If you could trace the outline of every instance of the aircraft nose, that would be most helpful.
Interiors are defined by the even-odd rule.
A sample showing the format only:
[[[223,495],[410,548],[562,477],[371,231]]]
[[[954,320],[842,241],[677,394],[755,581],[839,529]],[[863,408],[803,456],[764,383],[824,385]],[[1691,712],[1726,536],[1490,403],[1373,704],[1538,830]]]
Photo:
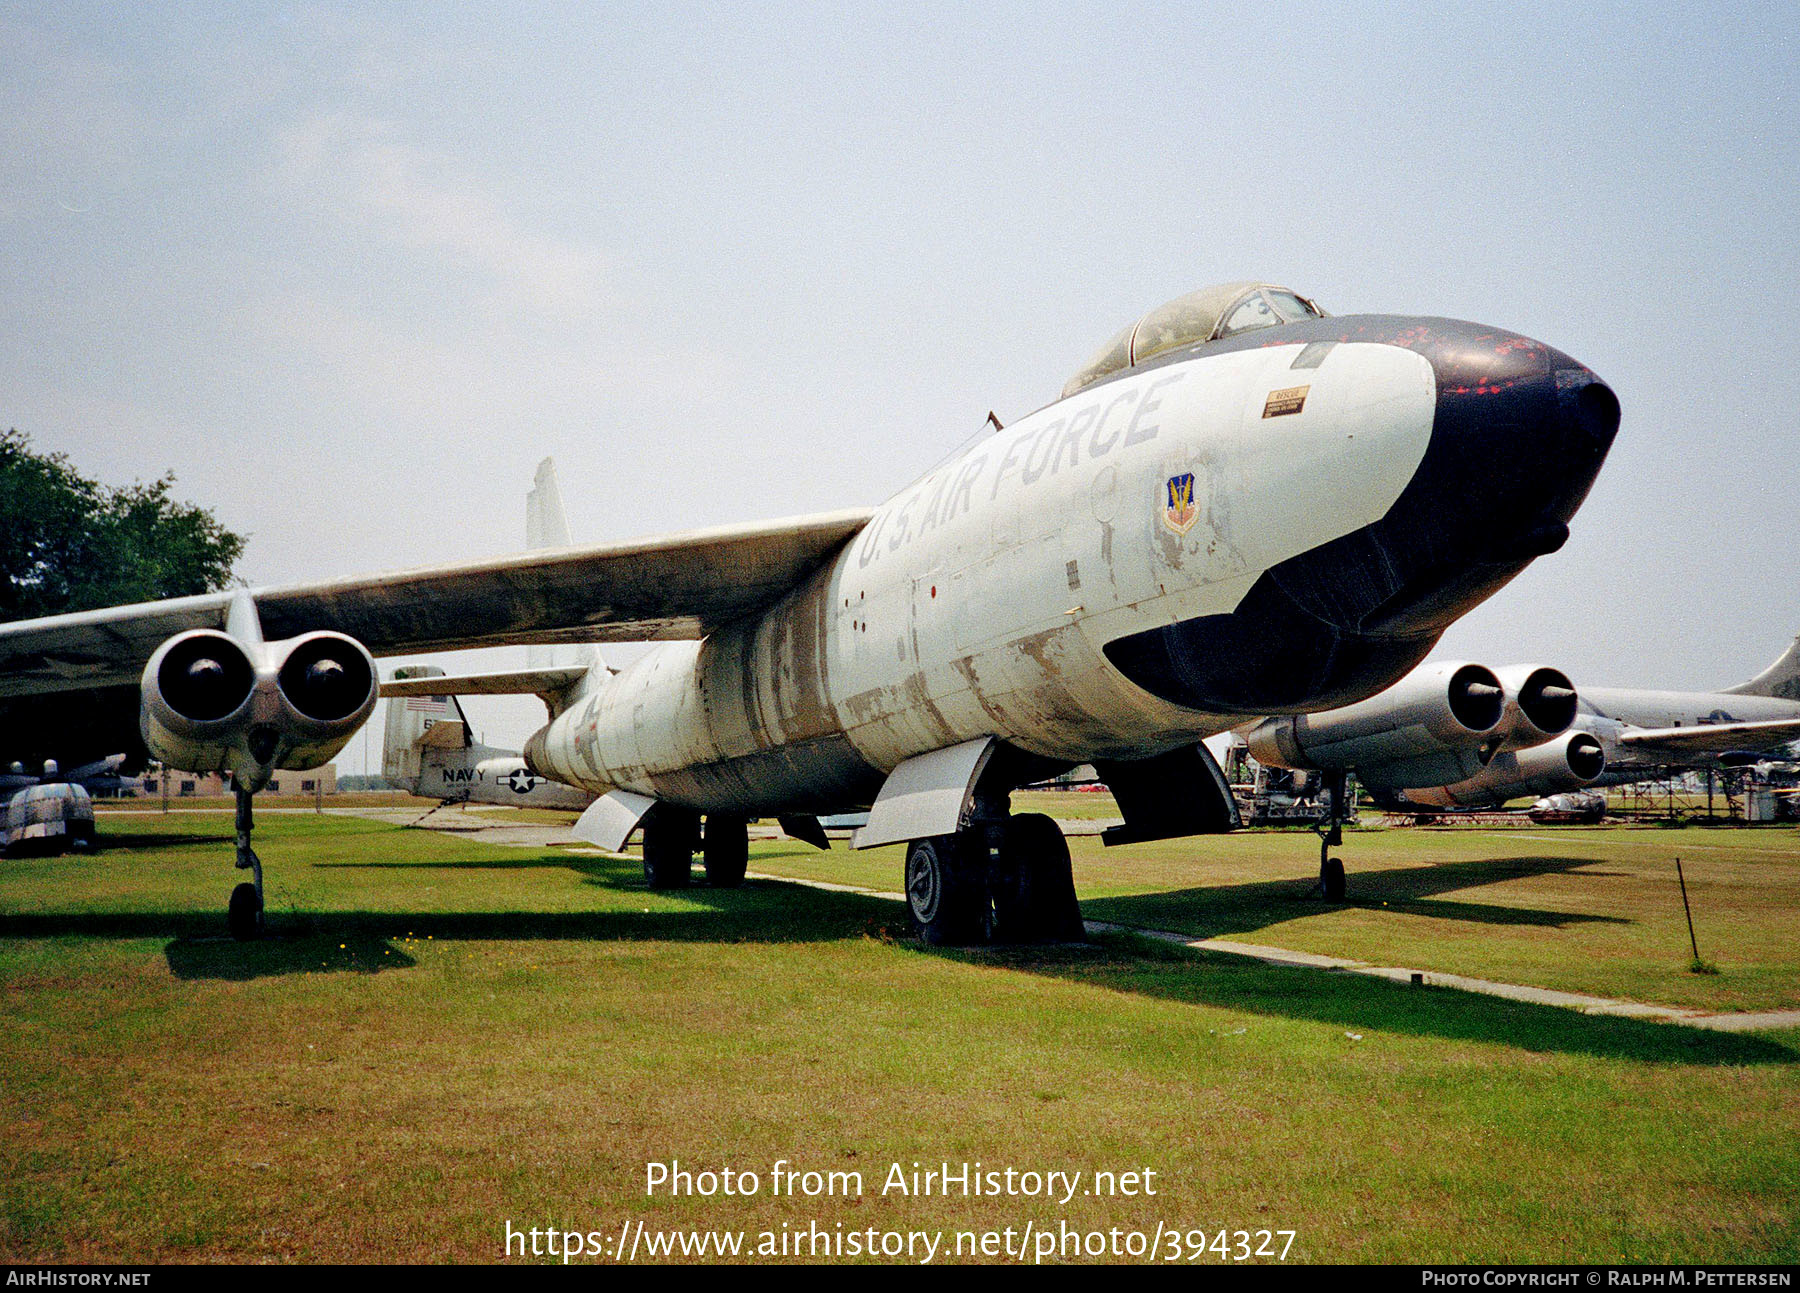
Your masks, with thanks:
[[[1510,580],[1535,558],[1558,550],[1568,539],[1568,523],[1594,483],[1619,426],[1619,404],[1611,389],[1583,364],[1540,342],[1506,331],[1457,320],[1410,320],[1387,341],[1419,352],[1432,366],[1437,391],[1431,439],[1414,477],[1388,514],[1364,533],[1362,552],[1343,554],[1351,565],[1377,571],[1363,613],[1357,617],[1359,633],[1387,638],[1435,633]]]
[[[1567,538],[1567,523],[1591,487],[1619,426],[1619,404],[1611,389],[1587,367],[1545,344],[1501,330],[1444,321],[1423,328],[1414,345],[1431,362],[1438,387],[1432,442],[1411,492],[1422,492],[1433,504],[1418,520],[1434,529],[1447,557],[1509,564],[1557,550]]]
[[[1619,403],[1594,372],[1557,350],[1517,334],[1461,321],[1390,316],[1320,319],[1296,339],[1370,342],[1413,350],[1429,361],[1437,391],[1430,438],[1413,478],[1381,519],[1265,570],[1234,610],[1120,638],[1105,647],[1108,657],[1126,676],[1175,703],[1210,712],[1262,714],[1297,708],[1323,708],[1359,699],[1418,664],[1450,623],[1511,580],[1534,559],[1564,545],[1569,521],[1593,484],[1619,426]]]

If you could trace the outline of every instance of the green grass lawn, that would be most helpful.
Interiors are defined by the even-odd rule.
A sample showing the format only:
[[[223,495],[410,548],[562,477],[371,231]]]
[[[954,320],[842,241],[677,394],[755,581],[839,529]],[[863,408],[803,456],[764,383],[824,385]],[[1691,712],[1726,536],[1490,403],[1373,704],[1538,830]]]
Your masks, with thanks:
[[[1800,1248],[1800,1030],[1733,1036],[1187,953],[1121,935],[1090,948],[939,954],[905,941],[896,903],[760,881],[733,892],[649,893],[634,860],[505,847],[366,821],[295,814],[261,820],[275,938],[253,946],[222,940],[229,823],[204,814],[116,822],[99,856],[0,863],[0,1260],[500,1260],[502,1224],[616,1231],[622,1222],[705,1227],[991,1228],[1053,1225],[1297,1230],[1290,1259],[1345,1261],[1796,1261]],[[1154,1199],[883,1198],[877,1184],[891,1161],[1156,1171]],[[1207,925],[1189,843],[1081,865],[1091,914]],[[674,1159],[695,1168],[862,1170],[869,1179],[860,1199],[645,1197],[644,1163]],[[1229,891],[1257,883],[1290,885],[1311,867],[1304,836],[1205,841],[1294,854],[1286,872],[1219,875],[1233,931],[1292,946],[1303,936],[1379,938],[1379,907],[1257,921],[1277,900]],[[1462,905],[1545,912],[1556,903],[1508,887],[1619,869],[1616,859],[1590,863],[1559,835],[1556,843],[1503,842],[1576,862],[1414,894],[1453,909],[1410,916],[1503,942],[1522,922],[1473,919]],[[1449,865],[1492,865],[1501,840],[1419,835],[1421,853],[1387,858],[1373,833],[1351,841],[1353,883],[1398,882],[1434,849],[1473,849]],[[800,845],[761,845],[753,866],[798,865]],[[1759,859],[1720,854],[1721,862],[1761,876]],[[1723,920],[1720,894],[1699,889],[1700,908]],[[1562,922],[1583,938],[1602,922]]]

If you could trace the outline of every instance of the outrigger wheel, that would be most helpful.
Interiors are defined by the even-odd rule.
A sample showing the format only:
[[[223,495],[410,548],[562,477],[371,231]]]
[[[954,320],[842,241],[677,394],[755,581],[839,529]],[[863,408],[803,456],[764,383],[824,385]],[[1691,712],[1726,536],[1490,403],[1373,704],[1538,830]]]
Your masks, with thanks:
[[[228,928],[233,938],[239,941],[254,941],[261,935],[263,922],[261,899],[253,883],[244,882],[235,886],[230,896],[228,911]]]
[[[228,906],[228,930],[237,941],[252,941],[261,937],[264,931],[263,875],[260,861],[250,844],[253,829],[252,792],[235,786],[236,868],[252,870],[253,882],[240,883],[233,889]]]
[[[1333,902],[1343,902],[1346,894],[1346,882],[1344,866],[1341,858],[1326,856],[1322,859],[1320,884],[1324,899]]]

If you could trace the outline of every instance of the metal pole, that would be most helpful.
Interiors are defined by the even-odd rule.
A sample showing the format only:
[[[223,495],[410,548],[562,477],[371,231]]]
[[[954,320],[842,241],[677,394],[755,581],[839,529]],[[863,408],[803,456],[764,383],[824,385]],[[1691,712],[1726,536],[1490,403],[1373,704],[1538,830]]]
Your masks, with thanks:
[[[1690,904],[1679,857],[1675,858],[1678,874],[1690,938],[1694,961],[1698,963],[1700,959],[1692,921]]]

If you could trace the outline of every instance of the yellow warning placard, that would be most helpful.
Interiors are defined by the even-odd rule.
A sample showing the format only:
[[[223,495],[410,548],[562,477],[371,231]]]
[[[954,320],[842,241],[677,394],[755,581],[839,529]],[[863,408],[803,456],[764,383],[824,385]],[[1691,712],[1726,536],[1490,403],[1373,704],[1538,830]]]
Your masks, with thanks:
[[[1295,414],[1301,412],[1310,389],[1309,385],[1273,390],[1267,396],[1262,416],[1266,418]]]

